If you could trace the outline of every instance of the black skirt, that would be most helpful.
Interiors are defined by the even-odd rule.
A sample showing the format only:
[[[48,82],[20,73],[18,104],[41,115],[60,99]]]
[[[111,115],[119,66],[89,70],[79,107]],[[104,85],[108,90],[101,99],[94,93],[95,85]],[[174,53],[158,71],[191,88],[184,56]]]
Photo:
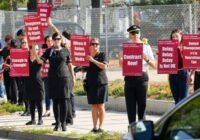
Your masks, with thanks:
[[[94,86],[90,86],[89,85],[87,94],[88,104],[102,104],[108,101],[108,86],[106,83],[105,85]]]
[[[52,99],[60,99],[69,98],[70,96],[69,80],[69,78],[67,77],[57,77],[55,78],[48,78],[48,82],[49,96]]]

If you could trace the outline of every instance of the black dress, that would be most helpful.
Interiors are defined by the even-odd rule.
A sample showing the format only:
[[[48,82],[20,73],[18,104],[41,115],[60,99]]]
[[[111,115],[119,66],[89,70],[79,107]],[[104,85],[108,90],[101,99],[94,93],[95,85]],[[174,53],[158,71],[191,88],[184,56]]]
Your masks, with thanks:
[[[101,69],[96,65],[94,63],[90,62],[90,66],[87,68],[87,72],[86,76],[88,87],[87,96],[88,100],[88,104],[101,104],[107,101],[108,99],[108,81],[107,76],[105,70]],[[94,56],[94,59],[105,64],[107,64],[107,59],[105,53],[101,52]]]
[[[71,63],[70,53],[68,49],[66,48],[62,48],[62,49],[57,51],[53,48],[50,48],[45,51],[45,52],[41,57],[41,59],[45,61],[49,60],[50,68],[49,66],[48,77],[49,96],[52,99],[57,99],[70,98],[69,78],[70,76],[69,70],[67,66],[68,63]]]
[[[26,77],[25,80],[26,93],[29,100],[43,100],[44,96],[44,86],[41,75],[41,64],[38,64],[36,60],[32,61],[29,58],[30,76]]]

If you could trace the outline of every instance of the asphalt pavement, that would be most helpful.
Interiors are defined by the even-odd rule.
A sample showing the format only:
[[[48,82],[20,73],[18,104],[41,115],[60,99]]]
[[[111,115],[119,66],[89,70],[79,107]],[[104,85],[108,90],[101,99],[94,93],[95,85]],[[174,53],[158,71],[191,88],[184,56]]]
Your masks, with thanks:
[[[29,129],[52,129],[53,131],[54,126],[50,125],[55,122],[53,115],[53,111],[51,109],[51,115],[52,116],[43,118],[44,124],[39,126],[39,125],[26,126],[25,123],[29,121],[31,117],[29,116],[20,116],[20,113],[18,112],[11,115],[0,116],[0,129],[9,129],[13,130],[14,129],[18,131],[23,131]],[[76,114],[76,118],[74,118],[74,124],[67,127],[67,131],[62,133],[69,133],[73,132],[80,133],[86,133],[90,132],[92,128],[92,124],[91,111],[87,108],[77,107]],[[128,130],[128,121],[126,112],[116,112],[109,110],[106,111],[104,130],[107,131],[117,132],[126,133]],[[113,71],[108,70],[107,73],[109,81],[115,80],[118,79],[123,79],[123,78],[121,70],[117,70]],[[167,76],[165,75],[158,75],[155,70],[151,70],[153,71],[150,71],[150,82],[151,80],[159,82],[163,81],[167,81]],[[162,116],[153,116],[147,115],[146,118],[148,120],[152,120],[155,122]],[[80,73],[78,76],[81,78],[84,76]],[[37,117],[37,111],[36,113],[36,119]]]
[[[53,129],[52,123],[56,122],[55,121],[54,119],[52,109],[51,112],[51,116],[49,117],[45,117],[43,118],[44,124],[42,125],[36,125],[26,126],[25,123],[29,121],[31,117],[29,116],[20,116],[19,112],[15,113],[16,114],[1,116],[0,119],[0,128],[6,128],[6,129],[10,128],[21,131],[22,130],[33,128],[38,129]],[[128,123],[127,114],[124,112],[116,112],[108,110],[107,109],[105,119],[105,123],[104,127],[105,131],[112,131],[126,133],[127,131]],[[65,133],[75,132],[80,133],[88,133],[92,128],[92,124],[91,111],[85,108],[78,108],[76,111],[76,118],[74,118],[74,123],[73,125],[69,125],[66,132]],[[158,120],[161,117],[159,116],[153,116],[147,115],[146,118],[148,120],[153,120],[154,122]],[[37,117],[37,111],[36,113],[36,119]]]

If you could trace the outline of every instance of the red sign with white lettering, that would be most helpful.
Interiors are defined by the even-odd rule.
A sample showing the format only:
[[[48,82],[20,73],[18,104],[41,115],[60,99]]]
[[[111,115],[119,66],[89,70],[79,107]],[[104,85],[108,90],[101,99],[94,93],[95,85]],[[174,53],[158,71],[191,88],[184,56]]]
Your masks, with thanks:
[[[10,49],[10,56],[11,60],[10,65],[11,65],[10,72],[10,76],[13,77],[29,76],[29,68],[28,53],[28,49],[24,48],[14,48]]]
[[[200,68],[200,35],[198,34],[183,34],[182,38],[183,40],[183,67],[186,69],[191,69]]]
[[[37,6],[37,10],[38,16],[40,16],[41,23],[43,30],[45,30],[49,27],[48,26],[47,20],[49,16],[50,18],[52,7],[53,6],[49,3],[38,3]]]
[[[122,70],[123,76],[141,76],[142,74],[142,68],[143,52],[143,44],[141,43],[123,43],[123,56],[122,54],[123,60],[123,68]]]
[[[89,66],[89,62],[90,61],[86,60],[86,56],[89,55],[89,35],[71,35],[71,50],[72,64],[78,66]]]
[[[42,29],[40,18],[38,15],[27,15],[25,16],[24,17],[24,21],[27,38],[28,42],[28,44],[32,45],[31,44],[33,43],[40,44],[44,43],[44,35]]]
[[[158,74],[177,74],[178,70],[178,41],[176,40],[159,40],[158,43],[158,67],[157,65],[158,70]]]

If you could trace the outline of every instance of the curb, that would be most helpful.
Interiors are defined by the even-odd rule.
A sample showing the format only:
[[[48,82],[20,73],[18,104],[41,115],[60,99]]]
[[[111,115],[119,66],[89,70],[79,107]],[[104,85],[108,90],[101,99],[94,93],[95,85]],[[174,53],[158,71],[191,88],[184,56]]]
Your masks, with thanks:
[[[171,108],[174,106],[174,102],[172,101],[159,100],[155,100],[147,99],[146,112],[148,114],[153,114],[162,115],[166,112]],[[126,108],[125,99],[124,97],[113,97],[109,96],[108,101],[107,103],[106,101],[106,110],[109,110],[122,112],[126,112]],[[79,106],[83,107],[90,108],[90,106],[87,101],[87,97],[85,96],[75,96],[75,102],[76,106]]]
[[[58,136],[47,134],[41,134],[31,133],[16,131],[12,131],[0,129],[0,136],[6,138],[13,139],[28,140],[80,140],[76,138],[70,138],[62,136]]]

